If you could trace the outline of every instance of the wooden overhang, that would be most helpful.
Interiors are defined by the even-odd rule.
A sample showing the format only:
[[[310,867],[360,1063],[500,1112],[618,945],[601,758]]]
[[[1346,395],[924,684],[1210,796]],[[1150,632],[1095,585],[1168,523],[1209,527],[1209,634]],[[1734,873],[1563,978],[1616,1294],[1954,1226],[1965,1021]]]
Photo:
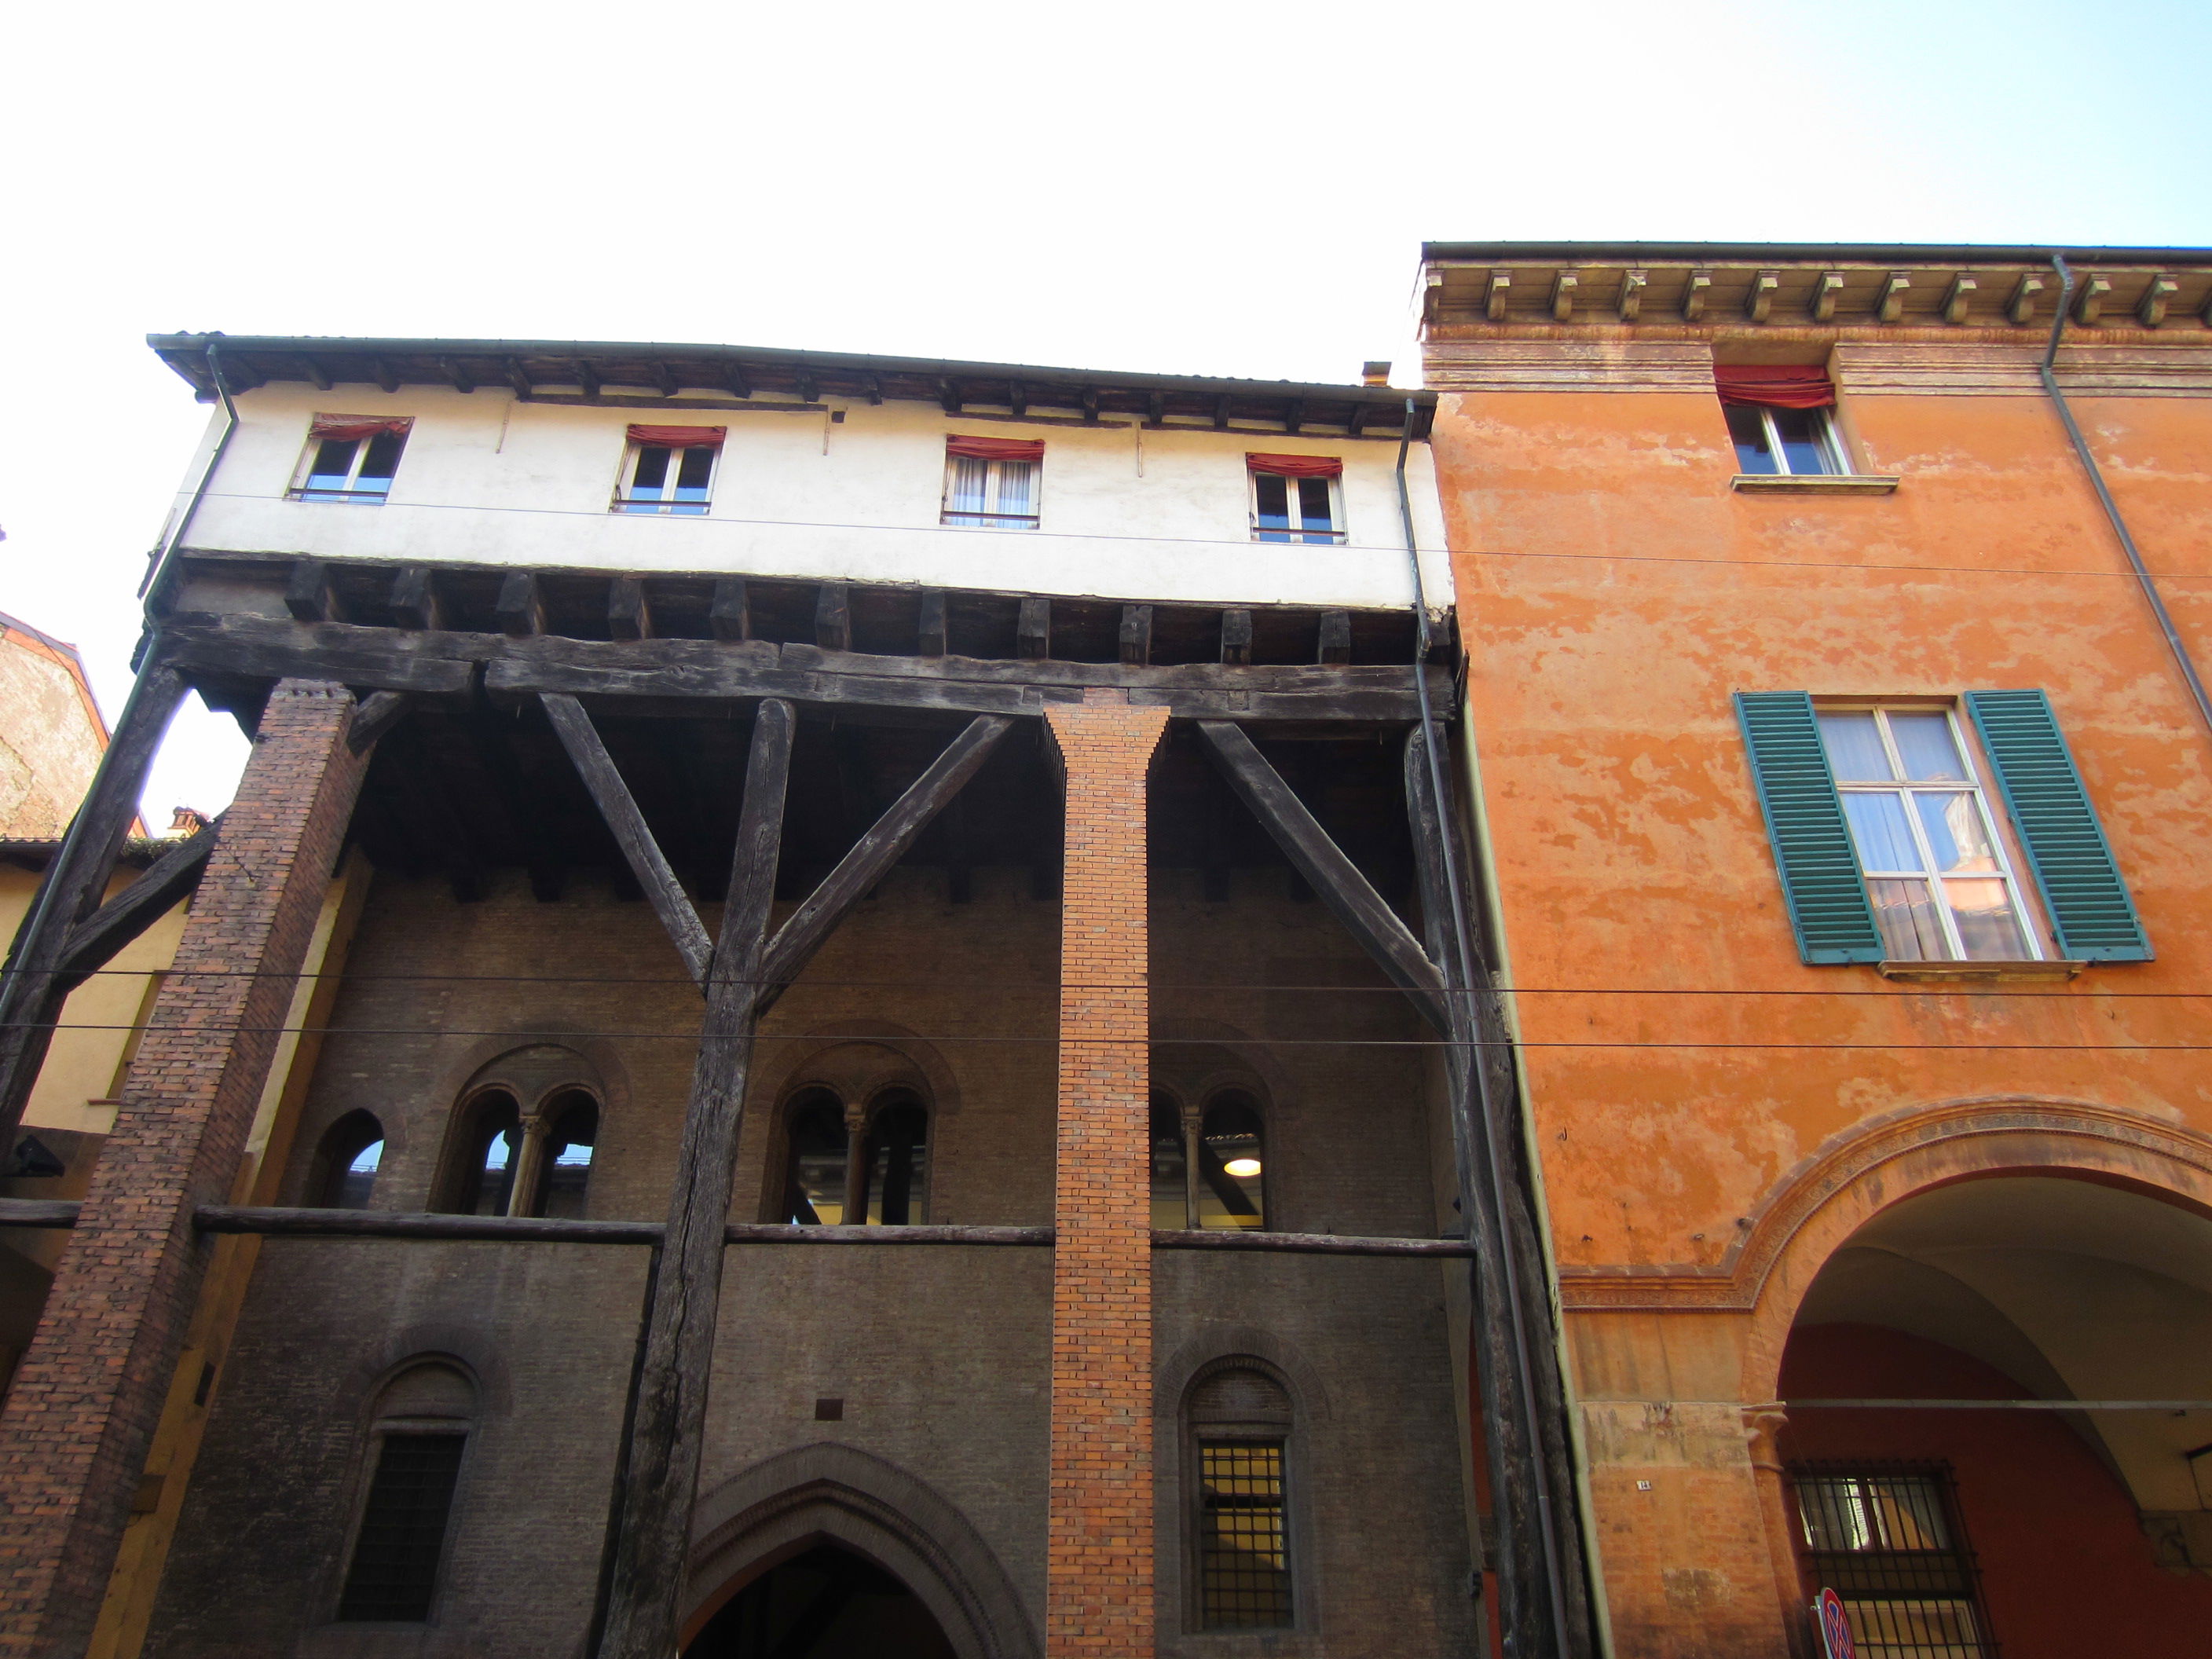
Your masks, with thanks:
[[[642,410],[820,409],[827,398],[872,404],[891,400],[931,404],[956,416],[980,411],[1050,423],[1133,419],[1151,428],[1423,440],[1428,433],[1435,395],[1401,388],[1178,376],[708,344],[239,336],[185,333],[149,335],[148,344],[206,402],[216,398],[213,361],[234,394],[281,381],[331,391],[340,386],[374,386],[389,393],[405,385],[510,393],[521,400]]]
[[[1646,337],[1701,337],[1715,332],[1808,327],[1885,337],[1900,331],[1990,331],[2039,341],[2050,330],[2062,287],[2051,258],[2061,255],[2075,272],[2069,337],[2138,341],[2154,331],[2194,337],[2212,327],[2212,248],[2094,248],[1787,244],[1432,242],[1423,245],[1423,319],[1431,330],[1468,337],[1495,331],[1525,336],[1630,329]]]

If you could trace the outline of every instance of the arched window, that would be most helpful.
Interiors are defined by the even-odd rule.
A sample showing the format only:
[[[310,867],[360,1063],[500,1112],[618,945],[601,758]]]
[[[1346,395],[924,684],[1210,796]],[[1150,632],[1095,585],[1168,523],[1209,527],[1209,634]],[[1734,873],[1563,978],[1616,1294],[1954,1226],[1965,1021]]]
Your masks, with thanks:
[[[325,1133],[315,1163],[310,1203],[325,1208],[369,1209],[374,1187],[384,1148],[385,1134],[378,1118],[365,1110],[355,1110],[340,1118]]]
[[[1149,1146],[1152,1228],[1161,1230],[1186,1230],[1193,1224],[1189,1212],[1188,1166],[1182,1115],[1176,1103],[1164,1094],[1153,1094],[1150,1109]]]
[[[336,1616],[342,1622],[418,1623],[428,1621],[434,1601],[450,1515],[476,1411],[476,1389],[455,1365],[435,1360],[410,1367],[389,1382],[378,1400],[368,1449],[371,1468]]]
[[[599,1116],[598,1103],[580,1090],[556,1097],[542,1109],[546,1123],[543,1162],[538,1176],[537,1200],[526,1212],[553,1218],[581,1218],[586,1215],[586,1188],[593,1159]]]
[[[845,1220],[849,1146],[842,1103],[830,1090],[808,1090],[793,1101],[787,1112],[785,1196],[781,1219],[787,1223],[835,1225]]]
[[[499,1215],[507,1214],[513,1181],[520,1151],[520,1109],[512,1094],[494,1090],[479,1097],[468,1105],[455,1149],[455,1161],[449,1185],[448,1212],[464,1214]]]
[[[1280,1382],[1257,1362],[1230,1360],[1212,1368],[1192,1387],[1186,1404],[1188,1510],[1195,1622],[1201,1630],[1287,1628],[1297,1623],[1290,1518],[1289,1468],[1292,1423],[1291,1399]]]
[[[902,1093],[887,1097],[872,1113],[867,1161],[868,1180],[865,1214],[867,1222],[875,1224],[922,1224],[927,1219],[927,1112],[917,1098]]]
[[[1264,1122],[1256,1103],[1244,1091],[1232,1089],[1216,1095],[1204,1111],[1197,1147],[1200,1182],[1198,1224],[1200,1227],[1264,1229],[1266,1223],[1264,1189],[1266,1151]]]

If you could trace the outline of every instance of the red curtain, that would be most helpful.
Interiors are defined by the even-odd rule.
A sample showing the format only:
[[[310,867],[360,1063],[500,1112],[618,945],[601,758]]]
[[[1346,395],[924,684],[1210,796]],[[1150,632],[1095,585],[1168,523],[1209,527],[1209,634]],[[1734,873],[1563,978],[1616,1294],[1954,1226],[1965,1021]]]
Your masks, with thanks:
[[[664,426],[630,424],[627,432],[629,441],[635,444],[682,447],[718,447],[723,443],[726,428],[715,427]]]
[[[1341,459],[1247,453],[1248,470],[1252,472],[1292,477],[1340,477],[1344,466]]]
[[[344,441],[365,439],[384,434],[404,436],[411,428],[412,417],[319,416],[312,420],[309,435],[312,440]]]
[[[949,435],[947,441],[947,455],[1002,461],[1041,461],[1045,447],[1043,441],[1001,439],[981,436]]]
[[[1832,406],[1836,401],[1833,386],[1825,368],[1814,365],[1758,365],[1754,366],[1716,366],[1715,375],[1720,400],[1725,404],[1796,409],[1812,409]]]

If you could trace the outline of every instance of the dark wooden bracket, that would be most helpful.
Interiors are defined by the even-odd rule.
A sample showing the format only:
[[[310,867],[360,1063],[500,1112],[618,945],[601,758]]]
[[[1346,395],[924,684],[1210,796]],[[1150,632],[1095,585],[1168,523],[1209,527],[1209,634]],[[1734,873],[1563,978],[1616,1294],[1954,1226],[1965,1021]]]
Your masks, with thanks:
[[[70,928],[64,939],[57,970],[67,989],[102,967],[197,886],[216,843],[221,823],[220,817],[161,855],[126,888],[106,901],[94,914]]]

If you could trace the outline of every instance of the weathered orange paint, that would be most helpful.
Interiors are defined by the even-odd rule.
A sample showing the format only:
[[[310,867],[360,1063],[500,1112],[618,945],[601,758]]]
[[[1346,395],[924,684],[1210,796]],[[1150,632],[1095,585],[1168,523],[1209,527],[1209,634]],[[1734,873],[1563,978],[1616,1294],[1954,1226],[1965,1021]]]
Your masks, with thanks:
[[[2161,1191],[2212,1159],[2212,1096],[2203,995],[2212,994],[2212,867],[2200,852],[2212,817],[2212,745],[2050,404],[2023,395],[1856,394],[1845,377],[1841,412],[1862,471],[1901,477],[1891,496],[1759,496],[1730,490],[1736,464],[1717,401],[1683,391],[1469,392],[1443,397],[1434,435],[1469,674],[1470,736],[1522,1053],[1530,1138],[1540,1159],[1588,1467],[1604,1605],[1621,1659],[1783,1654],[1801,1641],[1778,1503],[1753,1470],[1756,1408],[1777,1398],[1779,1341],[1814,1270],[1784,1247],[1820,1203],[1822,1160],[1875,1131],[1945,1142],[1952,1173],[2052,1163],[2067,1115]],[[1729,699],[1734,690],[1804,689],[1817,696],[1948,698],[1984,686],[2047,690],[2158,952],[2155,963],[2094,966],[2076,981],[1972,988],[1887,981],[1872,968],[1801,964]],[[2075,407],[2188,643],[2212,672],[2212,395],[2076,396]],[[1876,1158],[1846,1175],[1875,1209],[1933,1178]],[[1990,1114],[2037,1102],[2044,1115],[2005,1139]],[[2138,1158],[2131,1125],[2160,1145]]]

